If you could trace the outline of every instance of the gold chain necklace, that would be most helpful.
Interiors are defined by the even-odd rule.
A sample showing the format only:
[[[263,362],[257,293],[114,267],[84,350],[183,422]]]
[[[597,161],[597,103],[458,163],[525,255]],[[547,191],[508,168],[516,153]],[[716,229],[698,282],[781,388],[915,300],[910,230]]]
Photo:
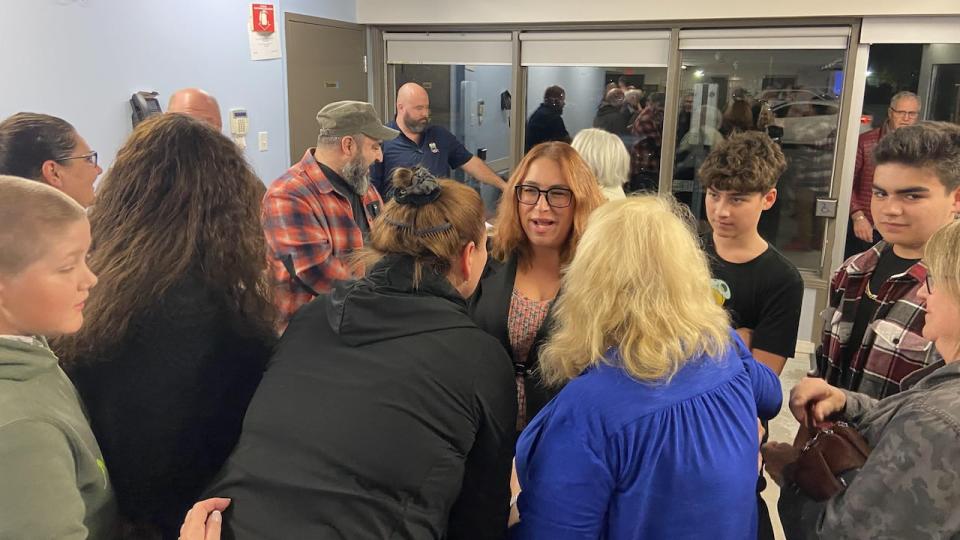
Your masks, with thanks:
[[[872,301],[880,303],[879,302],[878,296],[872,293],[870,289],[870,279],[868,279],[866,285],[865,292],[869,299],[870,298]]]

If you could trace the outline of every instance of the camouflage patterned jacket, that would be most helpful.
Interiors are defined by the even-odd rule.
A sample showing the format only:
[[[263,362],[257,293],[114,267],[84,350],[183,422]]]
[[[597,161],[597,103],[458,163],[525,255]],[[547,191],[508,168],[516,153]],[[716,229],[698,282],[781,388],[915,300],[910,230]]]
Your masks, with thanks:
[[[960,463],[960,361],[945,365],[939,361],[913,374],[903,381],[909,389],[879,401],[862,394],[847,392],[846,419],[857,426],[872,448],[869,458],[859,472],[850,474],[848,489],[825,503],[815,503],[798,492],[795,486],[784,486],[779,507],[787,538],[941,539],[960,537]]]

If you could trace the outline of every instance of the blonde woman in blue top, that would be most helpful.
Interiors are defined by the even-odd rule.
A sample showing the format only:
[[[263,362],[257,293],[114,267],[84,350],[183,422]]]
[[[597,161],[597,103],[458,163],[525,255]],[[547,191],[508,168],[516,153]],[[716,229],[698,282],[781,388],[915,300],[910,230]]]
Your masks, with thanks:
[[[511,530],[513,539],[648,538],[756,539],[757,511],[755,490],[759,444],[757,418],[769,419],[779,411],[782,397],[776,374],[753,358],[730,326],[726,312],[712,300],[708,266],[690,225],[672,200],[646,196],[610,202],[594,212],[562,283],[564,294],[557,302],[554,331],[542,354],[541,369],[545,383],[566,385],[530,424],[518,440],[516,466],[522,491],[518,499],[520,523]],[[616,238],[631,238],[630,242],[610,241]]]

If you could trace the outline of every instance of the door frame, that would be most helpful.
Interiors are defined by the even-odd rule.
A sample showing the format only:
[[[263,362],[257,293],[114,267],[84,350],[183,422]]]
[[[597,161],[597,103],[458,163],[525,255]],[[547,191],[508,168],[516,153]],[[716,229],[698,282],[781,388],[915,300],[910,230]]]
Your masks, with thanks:
[[[343,21],[288,12],[284,12],[283,45],[284,50],[283,59],[285,113],[287,118],[287,133],[288,147],[287,152],[291,157],[291,163],[295,163],[301,158],[298,154],[305,149],[293,149],[293,119],[291,115],[290,104],[289,63],[290,57],[287,45],[290,37],[290,23],[298,23],[360,31],[364,38],[363,62],[366,79],[363,89],[364,95],[356,98],[361,101],[366,101],[371,94],[371,83],[376,78],[371,76],[371,64],[370,59],[371,37],[367,26]]]

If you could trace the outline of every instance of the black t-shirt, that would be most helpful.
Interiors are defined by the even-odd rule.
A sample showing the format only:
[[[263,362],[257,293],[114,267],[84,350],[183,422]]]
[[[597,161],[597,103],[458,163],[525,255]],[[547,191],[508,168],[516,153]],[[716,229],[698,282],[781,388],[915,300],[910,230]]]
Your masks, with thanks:
[[[729,312],[733,328],[745,327],[753,331],[751,348],[761,350],[788,358],[793,357],[795,352],[804,286],[801,276],[794,265],[772,246],[752,260],[744,263],[732,263],[719,258],[711,235],[704,235],[702,242],[710,262],[714,299]]]
[[[906,272],[910,267],[917,263],[920,259],[905,259],[898,256],[893,252],[892,246],[888,245],[881,254],[867,288],[862,295],[858,303],[853,325],[846,352],[846,356],[843,360],[844,373],[849,373],[845,366],[849,366],[852,359],[862,342],[866,329],[873,320],[880,305],[872,296],[877,296],[884,283],[889,280],[892,276]]]

